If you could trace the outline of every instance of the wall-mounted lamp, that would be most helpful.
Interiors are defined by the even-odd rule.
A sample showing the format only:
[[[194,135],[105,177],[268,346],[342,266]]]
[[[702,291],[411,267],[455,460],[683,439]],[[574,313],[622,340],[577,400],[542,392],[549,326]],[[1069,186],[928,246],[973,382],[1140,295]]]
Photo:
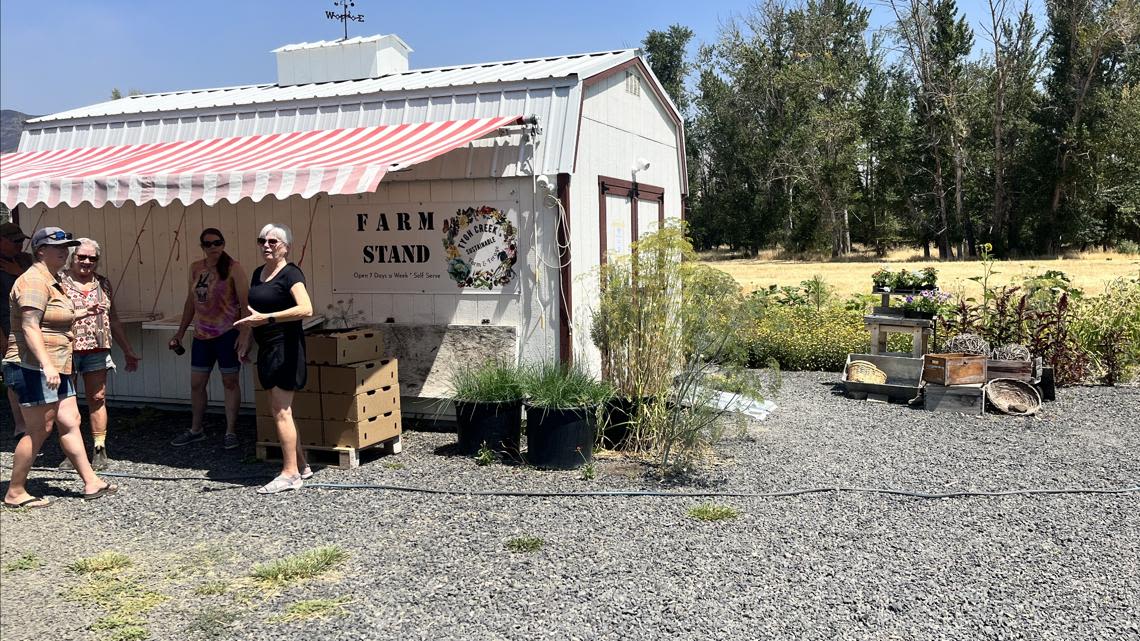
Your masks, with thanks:
[[[638,157],[636,160],[632,169],[632,173],[635,181],[638,173],[643,171],[648,170],[651,164],[650,161],[642,157]]]

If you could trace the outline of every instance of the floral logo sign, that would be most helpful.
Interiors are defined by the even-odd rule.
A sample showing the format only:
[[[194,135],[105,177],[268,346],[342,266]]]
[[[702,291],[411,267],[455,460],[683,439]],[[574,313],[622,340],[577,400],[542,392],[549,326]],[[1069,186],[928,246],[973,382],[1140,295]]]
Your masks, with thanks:
[[[456,211],[456,215],[443,221],[443,245],[446,255],[448,274],[460,288],[489,289],[510,283],[515,275],[514,266],[517,260],[517,244],[518,230],[505,213],[493,208],[485,206]]]

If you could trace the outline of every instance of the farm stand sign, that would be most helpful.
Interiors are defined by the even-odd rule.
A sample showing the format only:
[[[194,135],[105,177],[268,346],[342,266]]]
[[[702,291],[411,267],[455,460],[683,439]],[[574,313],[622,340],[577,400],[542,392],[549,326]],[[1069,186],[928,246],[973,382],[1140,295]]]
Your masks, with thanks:
[[[429,205],[407,204],[376,206],[333,206],[331,214],[333,288],[335,292],[416,293],[513,293],[517,292],[518,214],[507,205],[484,204],[440,211]]]

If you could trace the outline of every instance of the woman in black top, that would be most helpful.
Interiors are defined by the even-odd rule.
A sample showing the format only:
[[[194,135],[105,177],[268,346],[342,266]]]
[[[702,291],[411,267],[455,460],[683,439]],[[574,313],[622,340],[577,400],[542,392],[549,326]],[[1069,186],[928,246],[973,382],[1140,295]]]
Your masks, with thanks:
[[[302,319],[312,316],[312,307],[302,270],[286,260],[294,237],[287,226],[270,223],[262,229],[257,240],[265,264],[253,272],[248,298],[250,314],[234,323],[235,327],[248,326],[253,328],[252,335],[258,346],[257,373],[261,385],[268,393],[282,450],[283,465],[280,475],[257,491],[263,495],[301,488],[304,480],[312,475],[299,444],[291,409],[294,392],[304,388],[306,381],[306,360]],[[239,339],[238,351],[243,358],[250,349],[247,334],[243,333]]]

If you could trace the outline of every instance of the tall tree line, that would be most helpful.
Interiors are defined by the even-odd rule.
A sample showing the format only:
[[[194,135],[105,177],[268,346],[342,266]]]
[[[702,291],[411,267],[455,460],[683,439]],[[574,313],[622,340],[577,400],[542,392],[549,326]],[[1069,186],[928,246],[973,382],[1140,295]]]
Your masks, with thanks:
[[[990,0],[976,34],[954,0],[886,0],[894,21],[889,31],[870,33],[868,8],[856,0],[766,0],[724,27],[715,42],[703,45],[691,63],[684,53],[694,34],[681,24],[648,34],[643,44],[650,64],[685,116],[690,179],[689,219],[696,244],[702,248],[725,246],[747,253],[777,245],[793,251],[826,251],[842,257],[858,242],[884,255],[893,245],[920,245],[944,260],[975,255],[980,244],[990,243],[1000,255],[1046,253],[1140,241],[1140,0],[1045,0],[1045,25],[1038,25],[1028,0]]]

